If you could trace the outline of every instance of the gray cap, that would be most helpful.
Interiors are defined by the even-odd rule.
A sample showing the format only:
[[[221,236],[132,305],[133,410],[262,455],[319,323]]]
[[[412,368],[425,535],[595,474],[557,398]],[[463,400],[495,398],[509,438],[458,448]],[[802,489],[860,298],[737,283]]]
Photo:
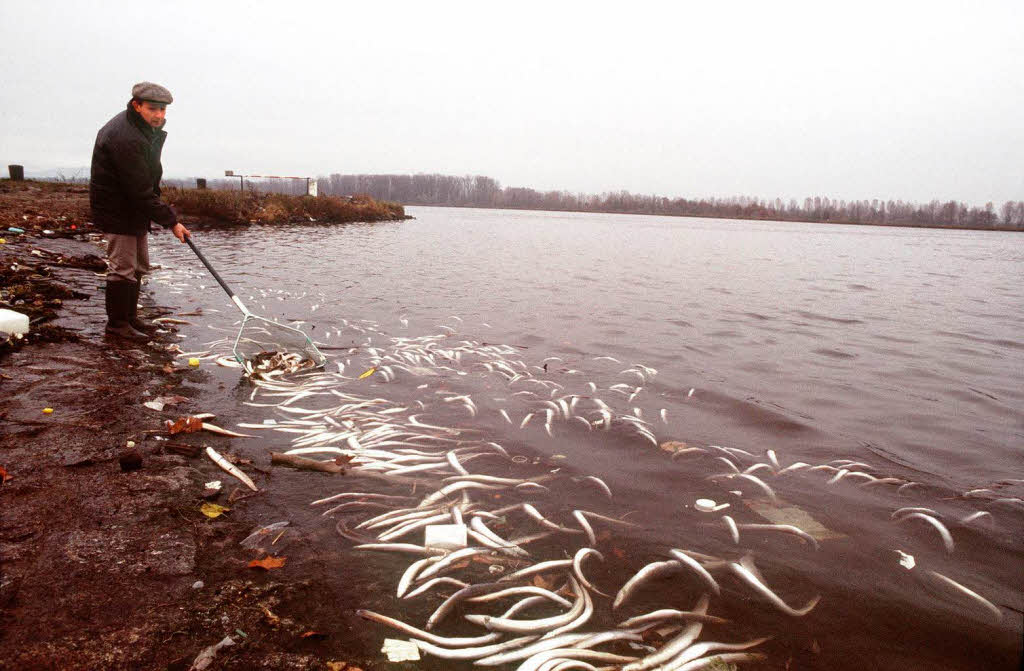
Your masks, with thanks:
[[[132,97],[147,101],[168,104],[173,103],[173,98],[169,90],[164,87],[154,83],[144,81],[134,85],[132,89]]]

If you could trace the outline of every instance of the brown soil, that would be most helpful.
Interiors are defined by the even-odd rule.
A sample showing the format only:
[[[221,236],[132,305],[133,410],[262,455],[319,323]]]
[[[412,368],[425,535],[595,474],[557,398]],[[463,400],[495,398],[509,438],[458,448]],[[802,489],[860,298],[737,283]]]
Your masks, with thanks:
[[[82,186],[0,182],[0,305],[29,314],[33,324],[30,336],[0,346],[0,566],[0,669],[188,669],[201,651],[230,635],[236,644],[219,652],[209,669],[373,669],[372,663],[345,656],[344,633],[351,623],[338,615],[336,599],[318,598],[316,585],[285,572],[248,568],[253,553],[238,546],[254,525],[244,516],[248,501],[234,490],[231,477],[217,469],[197,448],[204,444],[231,455],[231,439],[201,432],[166,439],[159,415],[141,404],[158,396],[191,394],[204,374],[172,358],[166,349],[173,336],[168,331],[149,344],[129,345],[104,339],[103,287],[95,235],[87,221],[87,193]],[[233,511],[212,520],[200,513],[204,481],[221,479],[226,487],[218,502]],[[143,459],[138,470],[123,471],[119,458],[134,449]],[[142,316],[151,318],[162,310],[147,303],[144,290]],[[201,410],[187,402],[177,407],[182,415]],[[8,226],[24,227],[26,234],[7,233]]]

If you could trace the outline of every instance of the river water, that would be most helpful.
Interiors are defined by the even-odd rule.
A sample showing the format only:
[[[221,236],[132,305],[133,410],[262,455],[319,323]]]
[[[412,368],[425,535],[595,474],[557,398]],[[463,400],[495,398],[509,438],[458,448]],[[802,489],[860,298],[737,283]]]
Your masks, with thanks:
[[[539,420],[518,428],[530,406],[501,378],[477,370],[427,379],[408,374],[362,381],[367,394],[404,404],[440,391],[470,395],[481,411],[472,417],[452,404],[434,404],[428,421],[468,429],[532,459],[603,479],[615,494],[613,509],[643,524],[604,540],[610,560],[594,572],[613,593],[636,570],[674,546],[734,559],[741,555],[726,525],[693,509],[697,497],[729,502],[736,522],[757,522],[756,487],[736,487],[716,445],[745,450],[758,458],[733,453],[741,469],[762,460],[785,521],[813,519],[821,528],[818,551],[789,534],[742,533],[770,584],[791,604],[801,605],[819,593],[822,601],[807,617],[784,616],[734,578],[718,611],[746,635],[769,635],[767,668],[993,669],[1017,667],[1024,600],[1024,383],[1024,238],[1011,233],[447,208],[407,208],[414,219],[388,223],[198,231],[194,239],[254,313],[300,324],[330,349],[328,371],[343,363],[352,378],[367,364],[366,348],[424,336],[512,346],[524,363],[568,391],[593,390],[616,408],[649,421],[655,442],[634,433],[595,432],[567,422],[549,433]],[[343,609],[363,605],[422,624],[429,611],[396,604],[392,590],[408,559],[371,556],[377,575],[367,576],[366,553],[356,559],[331,525],[307,511],[309,500],[340,491],[337,483],[311,474],[274,471],[275,500],[259,504],[267,522],[287,518],[308,531],[317,574]],[[182,329],[184,350],[199,350],[237,320],[230,303],[188,250],[162,235],[154,244],[154,260],[165,265],[149,285],[157,302],[183,311],[204,310]],[[249,388],[236,370],[210,366],[195,394],[229,426],[277,416],[246,404]],[[348,642],[373,657],[383,638],[400,635],[346,616]],[[903,506],[925,507],[950,530],[956,549],[949,553],[931,521],[891,515]],[[862,487],[869,477],[832,481],[845,459],[867,464],[857,469],[894,482]],[[934,577],[933,570],[995,603],[999,615]],[[255,456],[284,447],[261,435],[238,450]],[[674,460],[652,442],[707,448]],[[782,466],[802,461],[810,466],[781,477],[766,451]],[[684,591],[669,607],[688,609],[693,595]],[[915,569],[904,568],[897,550],[915,557]],[[452,663],[427,662],[423,668],[452,668]],[[726,626],[721,638],[743,640]],[[359,490],[358,477],[343,484]]]

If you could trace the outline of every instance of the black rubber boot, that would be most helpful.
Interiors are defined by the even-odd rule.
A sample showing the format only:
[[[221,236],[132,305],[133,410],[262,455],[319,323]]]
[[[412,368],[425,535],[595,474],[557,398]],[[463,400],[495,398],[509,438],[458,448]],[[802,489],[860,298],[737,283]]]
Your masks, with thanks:
[[[133,341],[144,342],[149,341],[149,335],[133,328],[129,322],[131,311],[131,302],[135,295],[135,282],[121,281],[107,281],[105,295],[108,320],[105,330],[106,334]]]
[[[129,317],[128,321],[131,327],[148,335],[153,335],[158,327],[151,322],[145,321],[138,317],[138,301],[141,288],[141,279],[137,279],[133,284],[133,291],[130,306]]]

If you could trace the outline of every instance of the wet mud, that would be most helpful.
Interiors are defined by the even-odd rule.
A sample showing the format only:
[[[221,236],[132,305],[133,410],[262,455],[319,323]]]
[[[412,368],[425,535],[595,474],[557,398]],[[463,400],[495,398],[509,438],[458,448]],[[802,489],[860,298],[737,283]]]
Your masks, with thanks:
[[[30,315],[31,334],[0,346],[0,566],[0,669],[188,669],[201,651],[230,635],[236,644],[219,655],[210,669],[327,669],[327,661],[344,661],[353,667],[374,668],[348,655],[347,622],[338,613],[345,594],[318,599],[323,589],[297,572],[282,574],[247,566],[260,553],[239,547],[254,525],[245,510],[266,493],[245,496],[232,479],[201,454],[206,445],[233,459],[232,439],[205,433],[166,437],[161,415],[142,404],[168,394],[192,398],[205,377],[166,349],[178,340],[172,328],[163,328],[150,344],[127,344],[105,338],[101,248],[85,219],[85,189],[28,183],[19,188],[0,181],[0,238],[0,306]],[[232,510],[213,520],[200,513],[205,481],[223,480],[223,493],[214,501]],[[166,314],[143,289],[140,316],[152,318]],[[120,459],[130,452],[141,458],[140,468],[124,471]],[[183,415],[202,411],[189,399],[174,408]],[[5,232],[10,225],[25,229],[25,233]]]

